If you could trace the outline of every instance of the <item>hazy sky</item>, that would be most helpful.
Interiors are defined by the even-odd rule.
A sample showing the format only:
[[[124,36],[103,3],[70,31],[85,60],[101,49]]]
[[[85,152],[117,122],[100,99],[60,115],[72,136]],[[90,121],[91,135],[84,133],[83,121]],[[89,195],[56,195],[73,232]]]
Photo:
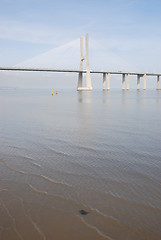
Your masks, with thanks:
[[[0,0],[0,66],[13,66],[22,62],[25,64],[37,66],[68,68],[75,68],[79,67],[79,37],[87,32],[89,33],[90,45],[90,64],[92,69],[100,69],[138,71],[161,72],[161,0],[83,0],[79,1],[75,0]]]

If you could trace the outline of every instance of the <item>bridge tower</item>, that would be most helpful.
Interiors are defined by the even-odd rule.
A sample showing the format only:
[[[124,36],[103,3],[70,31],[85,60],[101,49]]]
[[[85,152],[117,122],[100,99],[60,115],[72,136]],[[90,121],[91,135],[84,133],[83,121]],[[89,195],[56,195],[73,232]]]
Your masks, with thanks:
[[[85,56],[83,56],[83,36],[81,36],[80,41],[80,69],[78,69],[82,72],[79,72],[78,80],[78,84],[77,89],[79,91],[88,90],[92,90],[92,86],[90,72],[89,60],[89,56],[88,45],[89,47],[88,40],[88,34],[87,32],[85,39]],[[87,86],[83,87],[83,62],[85,59],[86,67],[86,85]]]

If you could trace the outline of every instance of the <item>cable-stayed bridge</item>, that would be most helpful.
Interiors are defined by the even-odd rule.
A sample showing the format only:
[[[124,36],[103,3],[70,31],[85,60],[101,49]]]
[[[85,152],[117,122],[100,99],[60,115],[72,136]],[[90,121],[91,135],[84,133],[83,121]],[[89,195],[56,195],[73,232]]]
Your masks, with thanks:
[[[160,88],[159,84],[161,73],[140,72],[114,71],[102,71],[90,70],[89,61],[89,57],[88,50],[89,52],[88,43],[88,34],[86,34],[85,41],[85,56],[83,53],[83,37],[80,38],[80,65],[79,69],[62,69],[58,68],[36,67],[24,67],[24,64],[28,65],[26,64],[30,61],[26,61],[22,64],[17,65],[13,67],[0,67],[0,71],[13,71],[34,72],[47,72],[68,73],[77,73],[78,75],[78,83],[77,90],[81,91],[86,90],[92,90],[92,86],[91,75],[94,74],[102,74],[103,76],[103,90],[108,90],[110,89],[110,85],[111,75],[121,75],[122,83],[122,89],[125,90],[129,90],[130,88],[130,76],[136,76],[137,78],[137,90],[140,90],[140,84],[141,78],[143,81],[143,90],[146,90],[146,84],[147,76],[151,76],[156,77],[157,83],[156,89],[159,90]],[[76,41],[71,42],[71,43],[64,45],[61,49],[62,50],[74,45],[75,47],[77,46]],[[87,75],[86,76],[86,83],[84,88],[83,86],[83,74]],[[86,65],[86,70],[83,70],[83,61],[85,61]],[[45,53],[46,54],[42,54],[44,59],[48,57],[49,56]],[[60,48],[58,48],[55,50],[60,52]],[[35,56],[32,60],[36,60]],[[76,50],[76,48],[73,49]],[[30,62],[32,62],[31,59]]]

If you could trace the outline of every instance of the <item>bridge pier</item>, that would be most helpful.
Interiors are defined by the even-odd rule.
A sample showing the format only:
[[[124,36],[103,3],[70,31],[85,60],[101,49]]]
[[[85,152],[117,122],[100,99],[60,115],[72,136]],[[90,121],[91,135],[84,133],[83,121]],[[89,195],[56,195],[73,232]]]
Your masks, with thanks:
[[[83,71],[83,59],[84,61],[83,52],[83,36],[81,36],[80,39],[80,66],[79,70],[82,71]],[[77,90],[81,89],[83,85],[83,74],[84,73],[80,72],[79,71],[78,80]]]
[[[81,71],[78,76],[78,84],[77,89],[82,88],[83,80],[83,73]]]
[[[146,74],[144,74],[143,77],[143,90],[146,90]]]
[[[158,74],[157,79],[157,90],[161,89],[160,88],[159,85],[160,76]]]
[[[88,55],[89,57],[88,50],[88,32],[86,35],[86,39],[85,37],[86,41],[86,53],[85,57],[86,65],[86,90],[92,90],[91,76],[90,73],[89,59]]]
[[[105,73],[103,73],[103,90],[106,90],[107,86],[106,87],[107,83],[107,79],[106,78],[107,74]]]
[[[88,51],[88,34],[87,32],[85,39],[85,57],[83,57],[83,37],[80,38],[80,71],[83,71],[83,60],[85,60],[86,64],[86,87],[82,87],[83,79],[83,73],[80,72],[78,78],[78,85],[77,90],[79,91],[88,90],[92,90],[92,86],[90,72],[89,62]]]
[[[140,90],[140,77],[141,77],[138,73],[137,78],[137,90]]]
[[[125,79],[126,75],[124,74],[122,74],[122,90],[125,90]]]
[[[109,72],[107,75],[107,90],[110,90],[110,78],[111,76]]]
[[[127,85],[126,89],[129,90],[130,88],[130,74],[128,72],[127,77]]]
[[[103,73],[103,90],[110,90],[110,73]]]

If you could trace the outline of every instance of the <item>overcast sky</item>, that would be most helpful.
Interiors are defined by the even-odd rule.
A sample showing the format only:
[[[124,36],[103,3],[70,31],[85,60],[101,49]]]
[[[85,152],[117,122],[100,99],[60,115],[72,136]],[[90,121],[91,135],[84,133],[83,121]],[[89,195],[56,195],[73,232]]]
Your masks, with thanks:
[[[92,69],[118,70],[152,72],[161,72],[161,0],[83,0],[79,1],[75,0],[0,0],[0,66],[14,66],[19,63],[30,66],[38,66],[66,68],[79,68],[79,37],[87,32],[89,33],[90,53],[90,64]]]

